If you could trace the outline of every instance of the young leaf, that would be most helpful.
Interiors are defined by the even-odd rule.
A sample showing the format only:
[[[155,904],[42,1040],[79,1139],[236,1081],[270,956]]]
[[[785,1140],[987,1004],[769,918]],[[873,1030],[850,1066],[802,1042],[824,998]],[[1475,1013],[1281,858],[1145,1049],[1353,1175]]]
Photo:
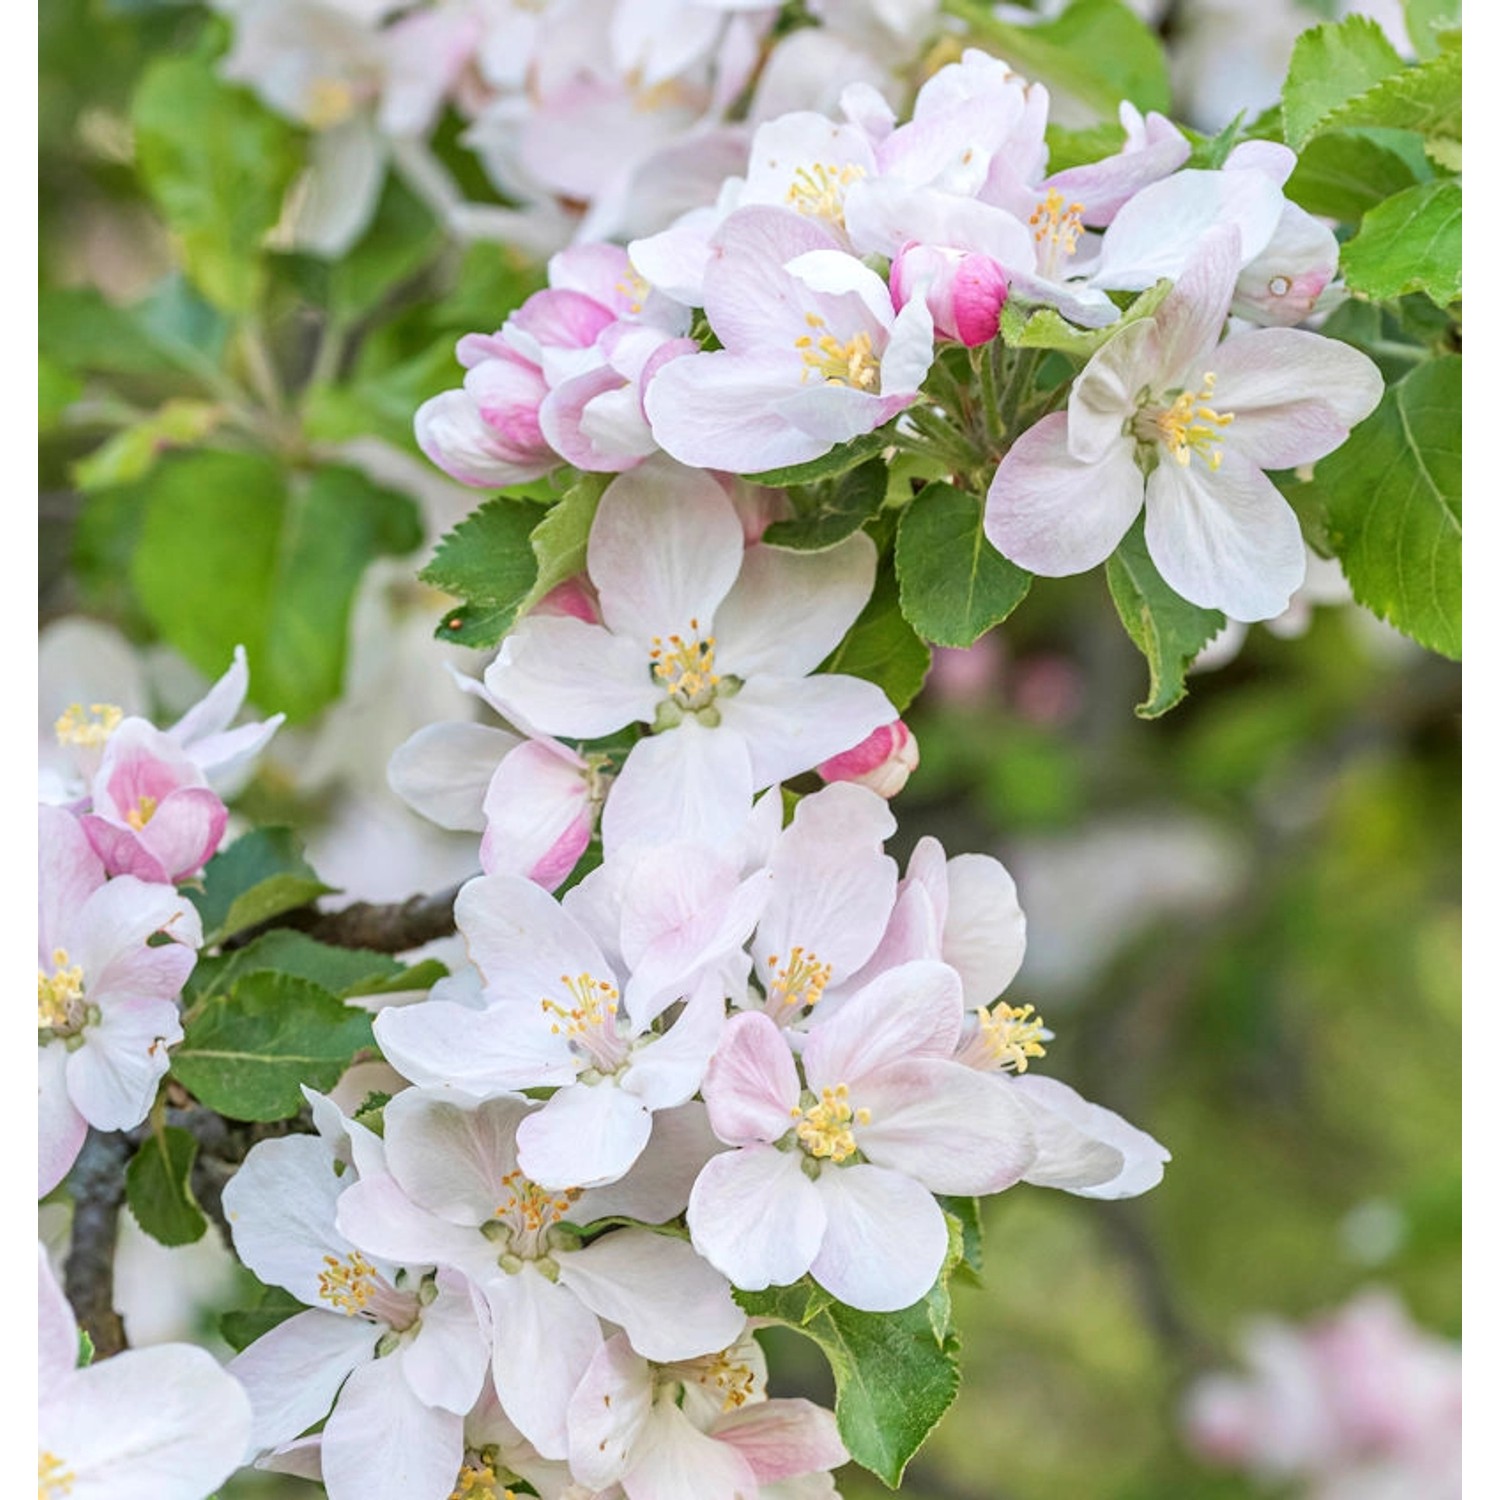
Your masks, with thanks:
[[[261,827],[244,834],[212,858],[205,867],[202,890],[190,893],[202,919],[206,946],[210,946],[271,917],[307,904],[330,891],[302,858],[301,843],[288,827]]]
[[[1341,248],[1341,267],[1348,288],[1383,301],[1420,290],[1440,305],[1447,305],[1461,296],[1462,222],[1462,189],[1455,180],[1440,180],[1409,188],[1365,214],[1358,233]]]
[[[1337,24],[1329,23],[1303,32],[1296,40],[1283,92],[1283,117],[1287,144],[1299,150],[1341,104],[1403,68],[1402,60],[1377,23],[1364,16],[1354,15]]]
[[[70,475],[76,487],[84,491],[130,483],[146,475],[168,447],[195,445],[213,431],[224,415],[224,408],[215,404],[179,398],[170,400],[144,420],[117,431],[98,448],[75,464]]]
[[[870,433],[863,434],[833,448],[829,453],[803,463],[760,472],[745,476],[750,482],[776,487],[810,484],[825,479],[837,477],[883,451],[892,441],[886,427]]]
[[[887,465],[878,458],[866,462],[848,472],[792,496],[795,516],[768,526],[762,540],[771,545],[803,551],[818,551],[833,547],[856,532],[881,509],[887,490]]]
[[[902,615],[894,571],[883,567],[871,598],[845,638],[819,669],[824,671],[850,674],[877,683],[884,691],[898,713],[903,712],[920,689],[931,663],[931,653]]]
[[[521,613],[531,608],[562,582],[586,570],[588,537],[600,499],[614,476],[609,474],[583,474],[550,508],[531,534],[530,543],[537,565],[537,577],[522,605]]]
[[[1286,196],[1308,212],[1354,223],[1388,198],[1416,184],[1417,178],[1407,160],[1397,151],[1359,130],[1338,130],[1319,135],[1307,143],[1285,188]]]
[[[534,502],[499,499],[486,502],[443,538],[432,560],[420,575],[423,581],[452,594],[467,604],[447,613],[437,633],[440,638],[475,646],[493,644],[509,629],[538,581],[539,565],[530,537],[547,512]]]
[[[1001,314],[1000,336],[1008,347],[1049,349],[1086,360],[1128,324],[1153,314],[1171,291],[1172,282],[1164,278],[1142,292],[1116,322],[1098,329],[1084,329],[1067,322],[1055,309],[1030,305],[1014,300],[1008,300]]]
[[[1461,62],[1461,38],[1455,32],[1452,47],[1446,47],[1434,60],[1391,74],[1333,109],[1318,125],[1319,130],[1348,126],[1371,126],[1416,131],[1429,138],[1462,139]]]
[[[1425,646],[1453,659],[1461,653],[1461,357],[1447,356],[1420,364],[1387,392],[1376,412],[1357,428],[1345,444],[1317,465],[1314,476],[1328,508],[1329,538],[1358,602]]]
[[[1420,58],[1430,58],[1438,54],[1441,33],[1458,28],[1461,23],[1461,0],[1403,0],[1407,29],[1414,48]]]
[[[220,1316],[219,1326],[224,1339],[235,1352],[239,1352],[290,1317],[307,1310],[305,1305],[284,1289],[275,1286],[262,1288],[258,1301],[251,1307],[227,1311]]]
[[[172,1075],[204,1104],[231,1119],[263,1121],[294,1117],[303,1106],[302,1084],[323,1092],[331,1088],[360,1049],[374,1046],[369,1013],[348,1007],[315,983],[285,974],[258,972],[239,978],[227,992],[199,1002],[184,1019],[184,1040],[172,1053]]]
[[[1179,597],[1161,578],[1146,549],[1143,521],[1138,520],[1107,564],[1107,583],[1123,626],[1147,660],[1150,676],[1149,697],[1134,710],[1139,717],[1150,719],[1166,713],[1186,696],[1185,674],[1188,667],[1204,645],[1226,625],[1222,612],[1204,609]]]
[[[273,928],[246,945],[217,956],[200,959],[184,989],[184,1004],[189,1006],[201,997],[225,993],[239,977],[252,972],[275,971],[311,981],[340,999],[429,987],[446,973],[444,966],[431,960],[410,967],[387,955],[367,950],[337,947],[320,942],[305,933],[288,928]]]
[[[986,538],[983,530],[984,500],[946,484],[926,485],[902,514],[896,550],[902,613],[921,637],[937,645],[965,648],[1015,609],[1030,588],[1031,575],[1001,556]]]
[[[125,1172],[127,1202],[140,1228],[163,1245],[180,1246],[195,1242],[206,1232],[207,1221],[191,1189],[191,1172],[199,1144],[189,1132],[175,1127],[165,1127],[159,1135],[154,1133],[146,1139],[128,1165]]]
[[[940,1340],[934,1334],[929,1303],[925,1300],[892,1314],[872,1314],[845,1307],[805,1277],[794,1285],[735,1295],[748,1314],[784,1323],[818,1343],[830,1363],[836,1382],[836,1415],[840,1434],[852,1457],[895,1489],[908,1462],[955,1398],[959,1382],[955,1340],[950,1336]]]

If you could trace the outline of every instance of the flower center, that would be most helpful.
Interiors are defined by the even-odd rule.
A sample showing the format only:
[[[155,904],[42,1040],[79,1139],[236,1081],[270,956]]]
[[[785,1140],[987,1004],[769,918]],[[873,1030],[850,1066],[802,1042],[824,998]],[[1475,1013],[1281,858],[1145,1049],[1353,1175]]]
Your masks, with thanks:
[[[786,203],[802,215],[819,218],[844,229],[844,200],[846,188],[866,175],[864,168],[854,164],[837,167],[830,164],[815,164],[810,167],[798,167],[786,194]]]
[[[54,730],[60,744],[71,744],[87,748],[102,747],[123,719],[123,709],[114,705],[97,703],[89,705],[87,711],[80,703],[72,703],[55,722]]]
[[[863,1108],[856,1110],[849,1105],[847,1084],[840,1083],[836,1086],[823,1088],[819,1101],[804,1109],[798,1105],[791,1108],[791,1116],[798,1122],[794,1130],[805,1151],[812,1156],[840,1163],[856,1153],[858,1146],[851,1126],[869,1124],[871,1117],[870,1110]]]
[[[550,1029],[554,1035],[565,1035],[571,1046],[602,1072],[614,1072],[627,1056],[628,1048],[618,1026],[619,995],[615,985],[584,972],[578,976],[560,975],[560,982],[572,997],[571,1006],[546,997],[541,1000],[541,1009],[555,1017]]]
[[[38,1500],[49,1500],[55,1496],[65,1496],[71,1493],[76,1475],[65,1467],[64,1461],[46,1450],[39,1450],[39,1481]]]
[[[701,637],[699,621],[695,618],[690,621],[691,641],[675,633],[664,640],[654,637],[650,654],[653,675],[683,710],[694,711],[710,705],[721,679],[714,671],[715,640],[713,636]]]
[[[1040,1016],[1035,1016],[1033,1006],[1028,1004],[1015,1009],[1001,1000],[991,1007],[978,1009],[977,1026],[958,1055],[957,1060],[977,1070],[1027,1072],[1029,1058],[1045,1056],[1046,1050],[1040,1040],[1049,1034]]]
[[[1223,459],[1221,444],[1224,429],[1234,420],[1234,413],[1218,413],[1210,405],[1216,380],[1215,373],[1209,372],[1203,376],[1203,386],[1198,392],[1182,391],[1169,407],[1146,413],[1146,431],[1137,435],[1162,442],[1180,466],[1188,467],[1195,452],[1205,461],[1211,471],[1218,471]]]
[[[801,351],[804,366],[803,379],[804,384],[809,374],[816,373],[827,383],[863,390],[878,390],[880,363],[874,352],[869,332],[861,331],[848,341],[842,343],[829,333],[801,335],[794,342],[794,347]],[[826,327],[825,319],[809,312],[805,317],[808,327],[815,331]]]
[[[50,1029],[55,1032],[75,1030],[82,1024],[84,980],[81,966],[69,964],[69,955],[64,948],[56,948],[51,955],[54,971],[50,976],[39,968],[38,993],[38,1027]]]
[[[1083,203],[1078,202],[1065,204],[1062,192],[1051,188],[1028,217],[1038,252],[1040,273],[1047,279],[1055,279],[1058,271],[1075,253],[1082,228]]]
[[[785,963],[773,954],[768,961],[773,976],[768,997],[772,1010],[773,1019],[783,1020],[799,1009],[811,1010],[817,1003],[832,976],[832,965],[817,960],[815,952],[806,952],[800,945],[792,947]]]
[[[137,805],[126,813],[125,820],[128,826],[138,832],[142,831],[151,820],[159,806],[158,799],[143,794],[139,799]]]
[[[465,1462],[448,1500],[516,1500],[514,1491],[508,1488],[502,1488],[494,1466],[489,1460],[478,1456]]]
[[[354,90],[347,82],[334,78],[320,78],[313,81],[308,92],[304,113],[305,122],[314,130],[324,130],[341,123],[353,112],[357,102]]]
[[[341,1312],[351,1316],[362,1311],[375,1293],[377,1274],[374,1267],[356,1250],[346,1260],[329,1254],[323,1257],[324,1271],[319,1273],[319,1296]]]
[[[583,1192],[577,1187],[555,1192],[543,1189],[515,1169],[500,1179],[508,1195],[495,1208],[494,1219],[511,1230],[507,1252],[520,1258],[537,1259],[544,1251],[547,1231],[564,1220]]]
[[[711,1390],[722,1399],[722,1410],[726,1413],[746,1405],[755,1395],[756,1373],[748,1364],[732,1358],[733,1349],[722,1351],[692,1363],[698,1367],[692,1372],[698,1383]]]
[[[629,267],[613,288],[626,300],[627,309],[632,315],[639,314],[650,291],[650,285],[633,267]]]

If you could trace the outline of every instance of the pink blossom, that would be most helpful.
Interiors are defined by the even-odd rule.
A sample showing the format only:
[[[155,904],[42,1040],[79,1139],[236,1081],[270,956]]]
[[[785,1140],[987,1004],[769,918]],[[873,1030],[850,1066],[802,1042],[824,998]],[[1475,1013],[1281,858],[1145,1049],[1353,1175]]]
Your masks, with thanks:
[[[820,764],[816,769],[825,782],[848,781],[867,787],[888,801],[900,792],[919,763],[919,751],[916,739],[903,720],[899,719],[878,728],[859,745]]]

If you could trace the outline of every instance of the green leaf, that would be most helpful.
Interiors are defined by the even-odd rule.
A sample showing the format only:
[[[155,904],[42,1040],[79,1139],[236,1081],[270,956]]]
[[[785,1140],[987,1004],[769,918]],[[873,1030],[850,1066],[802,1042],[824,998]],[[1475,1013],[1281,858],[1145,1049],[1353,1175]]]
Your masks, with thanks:
[[[430,960],[410,967],[387,955],[367,950],[336,947],[320,942],[305,933],[287,928],[274,928],[262,934],[251,943],[215,957],[200,958],[183,992],[184,1005],[227,991],[238,978],[251,972],[277,972],[308,980],[340,999],[429,987],[446,973],[444,965]]]
[[[817,1342],[828,1359],[836,1382],[836,1414],[839,1432],[853,1459],[880,1477],[892,1489],[898,1485],[906,1465],[956,1397],[959,1381],[955,1339],[935,1337],[926,1299],[896,1313],[880,1314],[861,1312],[838,1303],[806,1277],[791,1286],[735,1295],[748,1314],[784,1323]]]
[[[1243,112],[1213,136],[1206,136],[1190,130],[1184,132],[1192,143],[1192,151],[1185,165],[1188,169],[1201,170],[1217,170],[1222,168],[1230,153],[1241,138]]]
[[[1165,56],[1159,37],[1121,0],[1075,0],[1055,19],[1030,26],[996,19],[987,6],[977,0],[948,0],[945,8],[967,21],[974,36],[1026,74],[1063,90],[1104,116],[1114,116],[1119,102],[1130,100],[1143,110],[1170,111],[1172,92]]]
[[[39,431],[46,434],[59,424],[65,411],[82,394],[83,382],[53,359],[43,354],[39,359],[38,374],[38,405]]]
[[[486,502],[443,538],[431,562],[420,573],[421,580],[455,596],[464,603],[446,614],[436,633],[440,639],[471,646],[494,645],[513,624],[538,583],[540,566],[530,538],[546,515],[546,508],[529,501],[499,499]]]
[[[1339,106],[1404,67],[1400,57],[1377,23],[1357,14],[1337,24],[1326,24],[1303,32],[1295,43],[1283,92],[1283,114],[1286,142],[1298,150]],[[1379,123],[1347,121],[1342,123]]]
[[[1048,149],[1047,171],[1054,174],[1076,166],[1095,162],[1120,151],[1125,139],[1124,127],[1116,123],[1104,123],[1076,130],[1050,123],[1046,128],[1045,136]]]
[[[213,432],[225,413],[219,404],[174,398],[141,422],[117,431],[104,444],[73,466],[71,477],[76,487],[86,492],[104,487],[129,483],[147,475],[167,448],[194,445]]]
[[[140,1228],[163,1245],[180,1246],[198,1241],[206,1231],[207,1221],[197,1202],[191,1187],[191,1172],[199,1144],[189,1132],[175,1127],[166,1127],[146,1139],[126,1168],[126,1198]]]
[[[530,543],[537,565],[536,579],[522,604],[521,613],[526,612],[561,583],[586,570],[588,537],[601,496],[615,476],[608,474],[585,474],[578,479],[549,510],[531,534]]]
[[[946,1214],[957,1221],[960,1226],[963,1264],[973,1273],[979,1272],[983,1265],[983,1229],[980,1200],[973,1197],[956,1197],[939,1195],[938,1201]]]
[[[233,312],[248,312],[258,300],[264,277],[260,243],[280,217],[284,196],[300,164],[300,133],[261,106],[250,92],[221,82],[208,58],[166,58],[153,65],[142,80],[133,102],[132,119],[140,174],[178,240],[188,273],[211,301]]]
[[[357,244],[328,266],[328,306],[336,322],[347,324],[373,310],[397,287],[427,264],[445,244],[444,236],[431,211],[393,173],[387,177],[373,220]]]
[[[1116,322],[1097,329],[1080,328],[1068,322],[1053,308],[1036,306],[1009,298],[1001,312],[1000,338],[1008,347],[1049,349],[1087,360],[1124,327],[1155,312],[1171,290],[1172,282],[1164,278],[1138,295]]]
[[[1415,131],[1427,137],[1462,139],[1461,52],[1455,35],[1455,47],[1445,48],[1436,59],[1392,74],[1343,102],[1318,123],[1319,130],[1350,126],[1373,126]]]
[[[877,683],[884,691],[898,713],[904,711],[921,687],[931,663],[931,652],[903,618],[894,571],[883,566],[871,598],[843,641],[819,668],[823,671],[849,674]]]
[[[1340,264],[1349,289],[1379,299],[1390,299],[1416,291],[1426,292],[1438,305],[1447,305],[1461,296],[1462,224],[1462,190],[1456,181],[1445,179],[1408,188],[1366,214],[1357,234],[1342,246]]]
[[[768,526],[762,540],[771,545],[802,551],[828,550],[851,536],[881,509],[887,494],[888,467],[881,457],[868,461],[842,475],[791,495],[795,513],[793,517]]]
[[[965,647],[1010,615],[1029,590],[1032,576],[999,554],[983,533],[984,503],[981,498],[945,484],[929,484],[920,491],[902,515],[896,550],[902,613],[923,639],[942,646]]]
[[[1366,213],[1390,197],[1414,185],[1417,179],[1409,163],[1399,152],[1358,130],[1341,130],[1319,135],[1307,143],[1285,188],[1286,196],[1310,213],[1355,223]]]
[[[1222,612],[1204,609],[1181,598],[1163,581],[1146,549],[1143,520],[1138,520],[1107,564],[1107,582],[1120,619],[1130,637],[1146,657],[1150,675],[1150,695],[1135,710],[1139,717],[1150,719],[1166,713],[1186,696],[1185,674],[1188,667],[1204,645],[1226,625]]]
[[[244,834],[209,860],[204,872],[202,891],[190,893],[203,921],[205,947],[212,945],[269,918],[304,905],[331,891],[303,860],[301,842],[289,827],[261,827]]]
[[[323,1092],[331,1088],[360,1049],[374,1047],[370,1014],[350,1008],[316,984],[285,974],[260,972],[244,975],[226,992],[200,1001],[184,1018],[184,1039],[172,1053],[172,1074],[204,1104],[231,1119],[264,1121],[294,1117],[303,1106],[302,1084]]]
[[[281,1287],[264,1287],[258,1300],[252,1307],[227,1311],[221,1315],[219,1322],[220,1330],[226,1342],[237,1353],[291,1317],[307,1310],[306,1305]]]
[[[1408,35],[1420,59],[1438,55],[1440,44],[1440,33],[1457,28],[1461,25],[1461,0],[1403,0]]]
[[[1318,464],[1313,475],[1326,500],[1330,538],[1357,601],[1420,643],[1455,660],[1461,653],[1461,357],[1448,356],[1420,364],[1387,392],[1376,412],[1356,429],[1344,445]]]
[[[893,441],[888,426],[857,437],[832,449],[829,453],[804,463],[776,468],[745,476],[750,482],[775,487],[809,484],[844,474],[892,445]]]

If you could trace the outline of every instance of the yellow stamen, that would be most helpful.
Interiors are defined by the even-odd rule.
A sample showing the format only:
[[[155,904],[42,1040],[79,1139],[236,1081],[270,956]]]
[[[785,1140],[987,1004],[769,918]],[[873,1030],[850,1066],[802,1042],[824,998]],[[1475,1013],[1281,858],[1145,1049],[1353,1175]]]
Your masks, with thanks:
[[[599,1031],[611,1022],[618,1012],[618,991],[610,982],[598,980],[585,972],[576,977],[561,975],[561,982],[577,1002],[571,1007],[548,998],[541,1000],[542,1011],[551,1013],[559,1019],[550,1027],[553,1034],[566,1033],[569,1038],[578,1039]]]
[[[482,1460],[476,1466],[466,1463],[459,1473],[458,1480],[450,1495],[449,1500],[506,1500],[510,1500],[514,1493],[509,1489],[499,1490],[497,1473],[491,1464]]]
[[[340,1311],[351,1316],[361,1311],[376,1291],[376,1270],[359,1252],[355,1251],[344,1261],[332,1255],[325,1255],[323,1262],[327,1269],[319,1274],[319,1296]]]
[[[1015,1009],[1001,1000],[991,1007],[978,1009],[979,1029],[975,1039],[986,1061],[991,1068],[1025,1073],[1030,1058],[1045,1056],[1046,1050],[1039,1040],[1046,1028],[1040,1016],[1034,1016],[1034,1006],[1028,1004]]]
[[[357,100],[354,90],[346,81],[334,78],[318,78],[312,83],[309,89],[304,114],[305,122],[313,129],[324,130],[343,122],[354,112]]]
[[[880,363],[874,352],[869,332],[862,331],[843,344],[828,333],[802,335],[794,341],[794,347],[801,351],[804,364],[803,382],[811,372],[821,375],[826,383],[864,390],[878,390]],[[805,315],[808,326],[815,331],[826,326],[825,319],[810,313]]]
[[[50,1500],[55,1497],[70,1495],[76,1477],[74,1473],[66,1468],[63,1461],[55,1455],[45,1450],[39,1450],[39,1481],[38,1500]]]
[[[1204,459],[1211,471],[1217,471],[1222,463],[1222,430],[1234,420],[1234,413],[1219,413],[1207,404],[1212,398],[1216,376],[1211,372],[1204,374],[1202,390],[1196,392],[1182,391],[1170,406],[1157,412],[1154,419],[1158,435],[1179,465],[1188,466],[1194,452]]]
[[[729,1349],[709,1357],[701,1383],[712,1388],[722,1396],[722,1410],[727,1413],[743,1406],[755,1395],[756,1373],[748,1364],[730,1359]]]
[[[815,164],[810,167],[798,167],[786,194],[786,202],[801,214],[822,219],[839,227],[844,228],[844,200],[846,188],[866,175],[865,169],[855,164],[847,164],[842,167],[826,164]]]
[[[517,1169],[502,1177],[502,1184],[508,1191],[508,1196],[495,1210],[494,1218],[518,1220],[525,1231],[536,1232],[562,1221],[581,1195],[581,1189],[571,1188],[559,1192],[545,1190],[539,1187]]]
[[[142,795],[136,807],[127,812],[125,820],[129,827],[138,832],[144,829],[157,811],[159,804],[156,798]]]
[[[60,744],[74,744],[82,747],[97,748],[102,746],[123,720],[123,710],[116,705],[96,703],[89,705],[87,711],[81,703],[72,703],[55,722],[54,731]]]
[[[1055,270],[1058,263],[1073,256],[1083,229],[1082,218],[1084,207],[1080,202],[1065,204],[1062,192],[1051,188],[1028,218],[1047,274]]]
[[[650,285],[633,267],[629,267],[620,280],[615,283],[615,290],[627,299],[627,306],[630,313],[639,314],[650,291]]]
[[[685,710],[705,707],[711,700],[721,678],[714,672],[715,637],[701,637],[698,619],[689,621],[693,639],[687,640],[675,633],[665,639],[654,637],[650,654],[653,675]]]
[[[804,1148],[811,1155],[839,1163],[854,1155],[858,1148],[851,1124],[866,1125],[872,1117],[868,1108],[853,1109],[848,1102],[848,1086],[841,1083],[835,1087],[825,1087],[822,1091],[820,1101],[805,1110],[794,1106],[789,1113],[797,1120],[796,1133]]]
[[[800,945],[792,948],[785,964],[775,955],[770,956],[769,967],[773,975],[768,1000],[774,1006],[790,1010],[800,1008],[810,1009],[817,1004],[832,976],[832,966],[817,960],[815,952],[805,952]]]
[[[54,950],[52,957],[55,972],[49,975],[39,968],[38,993],[38,1028],[60,1029],[76,1022],[76,1007],[84,992],[83,970],[77,965],[69,965],[69,955],[65,949],[59,948]]]

